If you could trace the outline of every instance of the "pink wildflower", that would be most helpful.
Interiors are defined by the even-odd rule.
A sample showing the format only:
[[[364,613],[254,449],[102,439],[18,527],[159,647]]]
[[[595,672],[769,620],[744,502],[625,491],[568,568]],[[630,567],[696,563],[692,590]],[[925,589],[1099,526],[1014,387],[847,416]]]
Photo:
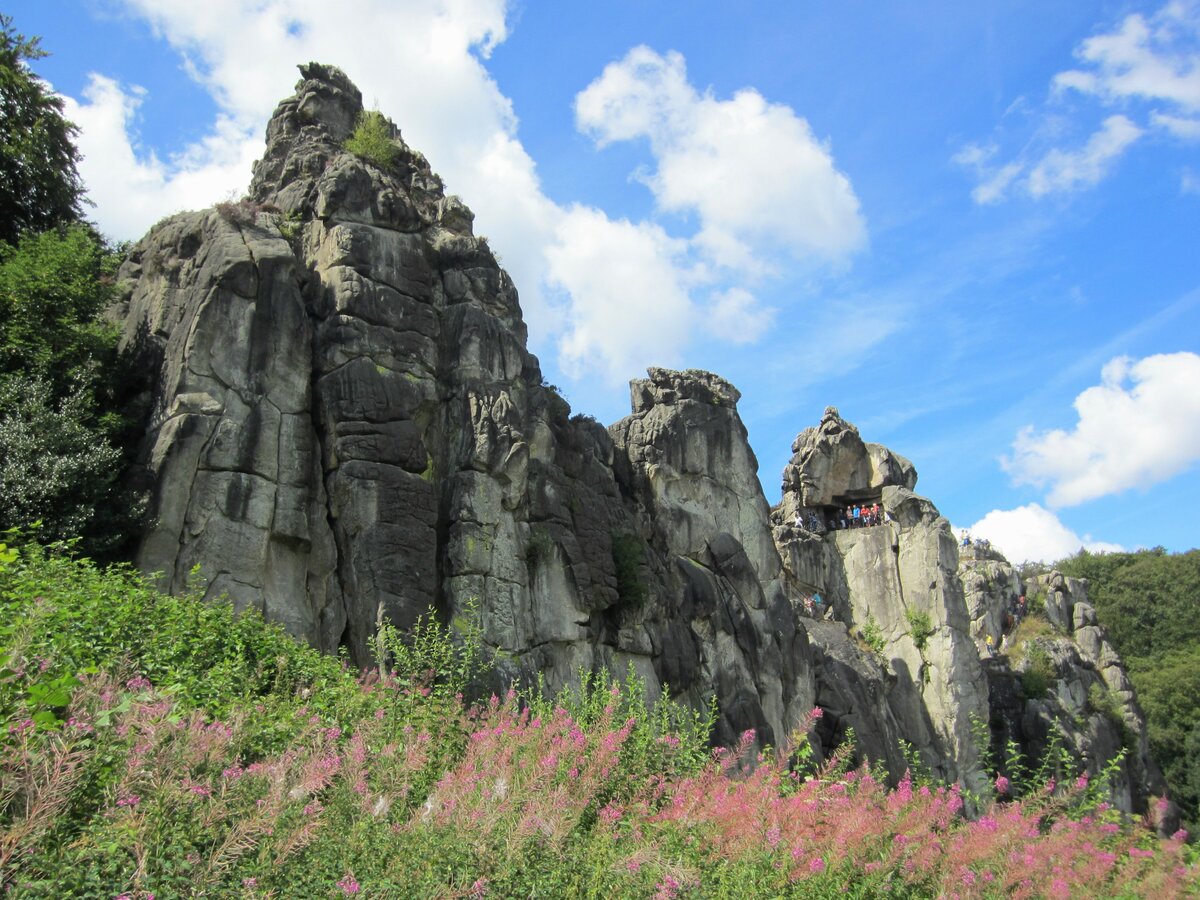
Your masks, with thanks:
[[[130,795],[125,797],[118,799],[117,804],[118,807],[132,807],[138,805],[140,802],[140,797],[136,795]]]
[[[995,785],[995,790],[998,795],[1003,795],[1008,793],[1010,785],[1010,781],[1006,776],[1001,775],[996,778]]]
[[[126,683],[126,688],[132,691],[144,690],[151,687],[151,681],[140,675],[130,679]]]
[[[473,884],[471,888],[471,897],[484,897],[487,893],[487,882],[486,878],[478,878]]]
[[[1187,830],[1181,828],[1171,835],[1172,840],[1182,843],[1187,841],[1189,834]]]
[[[339,880],[336,884],[345,894],[349,895],[359,893],[361,889],[360,885],[352,874],[347,874],[343,879]]]
[[[1086,771],[1077,778],[1075,783],[1075,787],[1080,790],[1087,789],[1089,782],[1089,776]]]
[[[814,857],[809,864],[809,868],[812,873],[817,874],[825,871],[826,866],[824,860],[820,857]]]

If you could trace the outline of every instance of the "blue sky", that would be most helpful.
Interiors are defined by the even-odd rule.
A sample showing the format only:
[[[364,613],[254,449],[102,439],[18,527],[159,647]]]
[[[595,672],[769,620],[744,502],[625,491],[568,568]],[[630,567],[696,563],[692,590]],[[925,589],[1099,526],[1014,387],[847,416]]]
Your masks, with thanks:
[[[298,62],[315,59],[340,65],[467,202],[519,287],[535,353],[577,410],[610,422],[629,412],[626,382],[650,365],[709,368],[736,384],[767,497],[774,502],[792,439],[832,404],[864,434],[915,461],[923,492],[956,524],[990,537],[1013,558],[1054,558],[1078,548],[1162,546],[1178,552],[1200,542],[1200,1],[1168,2],[736,2],[629,0],[509,4],[501,0],[257,0],[19,0],[6,6],[20,32],[39,35],[52,55],[34,66],[65,98],[77,124],[95,221],[114,238],[136,238],[162,216],[242,193],[271,108],[292,90]]]

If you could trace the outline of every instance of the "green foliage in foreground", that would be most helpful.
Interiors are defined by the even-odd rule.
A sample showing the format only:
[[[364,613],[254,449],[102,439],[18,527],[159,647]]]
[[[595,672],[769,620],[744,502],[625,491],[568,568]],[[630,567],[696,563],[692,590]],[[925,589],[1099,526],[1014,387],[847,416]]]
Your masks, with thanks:
[[[814,769],[799,745],[754,758],[751,732],[734,748],[708,752],[704,740],[712,720],[663,703],[648,711],[636,680],[623,687],[603,674],[584,676],[576,688],[552,697],[511,693],[471,707],[455,694],[471,677],[477,650],[428,622],[403,646],[386,634],[381,652],[391,672],[359,674],[296,643],[253,614],[237,617],[225,606],[158,595],[127,570],[100,571],[88,563],[0,547],[0,891],[13,898],[218,896],[225,897],[816,897],[1178,896],[1197,889],[1197,869],[1183,840],[1159,841],[1094,803],[1084,785],[1049,785],[968,823],[958,789],[903,781],[890,793],[874,774],[835,762]]]
[[[344,143],[344,149],[386,170],[394,164],[400,153],[393,136],[393,125],[378,111],[361,111],[354,130]]]
[[[1200,550],[1168,555],[1161,547],[1132,553],[1091,554],[1084,551],[1053,566],[1066,575],[1088,579],[1088,595],[1116,650],[1122,655],[1146,716],[1152,754],[1163,768],[1173,799],[1178,803],[1189,831],[1200,827],[1200,614]]]
[[[116,412],[135,390],[126,366],[117,354],[118,330],[101,320],[101,312],[114,298],[112,282],[120,253],[101,242],[87,226],[78,224],[64,229],[24,235],[15,246],[0,244],[0,530],[19,526],[52,541],[80,535],[89,553],[105,553],[117,548],[139,519],[139,502],[117,485],[127,454],[136,440],[131,422]]]

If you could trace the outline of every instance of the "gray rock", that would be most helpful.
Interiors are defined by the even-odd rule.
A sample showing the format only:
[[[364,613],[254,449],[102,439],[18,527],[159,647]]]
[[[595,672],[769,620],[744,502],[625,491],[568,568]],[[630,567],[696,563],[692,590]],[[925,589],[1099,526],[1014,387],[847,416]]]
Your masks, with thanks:
[[[325,651],[344,646],[357,665],[369,665],[378,613],[404,628],[430,609],[459,630],[470,616],[498,661],[497,679],[529,682],[541,674],[551,690],[576,681],[579,668],[606,667],[645,679],[651,699],[665,692],[700,709],[715,696],[720,711],[716,739],[728,744],[753,727],[760,743],[783,744],[816,703],[826,710],[817,735],[822,754],[852,727],[863,755],[902,775],[901,740],[910,742],[934,772],[981,790],[984,776],[970,721],[989,714],[989,687],[977,649],[986,634],[999,640],[1004,605],[1020,582],[998,553],[963,557],[934,503],[913,493],[917,475],[910,461],[863,438],[833,410],[796,438],[776,510],[766,504],[732,384],[709,372],[656,369],[631,384],[631,415],[609,428],[571,413],[528,351],[517,291],[483,239],[473,236],[471,213],[392,126],[396,156],[387,166],[357,158],[342,147],[362,113],[361,95],[340,70],[308,63],[294,95],[277,106],[246,201],[166,219],[138,243],[122,271],[125,347],[136,350],[154,375],[153,403],[139,464],[154,490],[153,519],[141,542],[137,560],[170,590],[184,590],[195,566],[207,594],[256,608]],[[1141,737],[1129,774],[1131,804],[1153,776],[1132,691],[1077,582],[1054,575],[1043,584],[1049,618],[1069,638],[1053,653],[1062,681],[1040,705],[1003,701],[1023,739],[1067,715],[1087,715],[1088,692],[1099,683],[1121,700],[1123,720]],[[831,528],[832,512],[854,502],[880,503],[888,523],[851,530]],[[1071,746],[1098,763],[1108,758],[1114,736],[1097,726],[1079,732]],[[859,642],[868,627],[878,630],[881,653]],[[813,592],[827,600],[814,619]]]

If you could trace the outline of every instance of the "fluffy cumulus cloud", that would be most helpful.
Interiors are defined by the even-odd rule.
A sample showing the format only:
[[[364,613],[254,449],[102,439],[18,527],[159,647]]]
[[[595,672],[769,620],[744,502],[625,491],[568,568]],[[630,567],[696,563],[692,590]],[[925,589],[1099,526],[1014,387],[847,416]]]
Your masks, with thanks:
[[[1150,356],[1136,361],[1124,356],[1111,360],[1102,370],[1101,383],[1082,392],[1073,403],[1079,419],[1072,430],[1036,431],[1030,426],[1020,432],[1013,445],[1013,455],[1001,461],[1015,481],[1049,488],[1048,501],[1052,506],[1068,506],[1132,488],[1145,488],[1181,474],[1200,458],[1200,355],[1188,352]]]
[[[1060,110],[1046,117],[1048,140],[1036,135],[1016,158],[999,164],[994,146],[968,145],[954,160],[975,172],[978,182],[971,195],[980,204],[1001,202],[1018,190],[1036,199],[1086,189],[1099,183],[1131,146],[1148,135],[1161,134],[1186,142],[1200,141],[1200,0],[1171,0],[1152,16],[1130,14],[1114,28],[1081,41],[1074,53],[1079,66],[1059,73],[1052,79],[1052,102],[1059,103],[1071,95],[1094,99],[1103,107],[1119,107],[1123,112],[1105,118],[1086,140],[1073,146],[1059,146],[1065,120]]]
[[[840,258],[863,245],[866,232],[858,202],[848,178],[836,168],[828,145],[817,139],[807,121],[787,106],[767,102],[756,90],[742,89],[723,101],[690,85],[683,56],[674,52],[662,55],[643,45],[611,65],[576,98],[576,124],[601,146],[617,141],[648,138],[657,168],[640,176],[653,193],[661,211],[696,215],[700,227],[693,241],[712,263],[759,271],[768,268],[767,255],[782,250],[797,257]]]
[[[546,251],[550,282],[570,294],[565,335],[560,347],[560,361],[569,375],[577,377],[595,369],[616,380],[646,366],[646,360],[658,360],[667,366],[675,363],[688,340],[694,311],[684,264],[685,242],[670,237],[657,225],[609,219],[603,212],[587,207],[574,207],[560,221],[554,242]]]
[[[660,223],[612,220],[600,209],[566,206],[544,195],[534,162],[519,141],[517,117],[485,66],[491,50],[506,38],[510,0],[297,0],[115,0],[126,12],[143,20],[178,53],[191,77],[213,97],[218,111],[204,138],[167,157],[141,146],[137,138],[138,110],[155,99],[140,87],[95,74],[82,98],[68,98],[68,114],[80,125],[81,171],[95,204],[94,217],[115,238],[138,238],[155,220],[181,209],[202,207],[245,190],[273,106],[293,90],[297,61],[316,60],[340,65],[362,90],[363,97],[401,125],[405,139],[429,157],[450,191],[466,198],[476,215],[476,233],[487,234],[519,287],[533,345],[553,343],[560,365],[576,378],[596,372],[618,382],[649,365],[676,362],[701,332],[735,343],[754,341],[766,330],[774,313],[735,278],[766,276],[781,258],[840,259],[864,241],[864,228],[854,192],[803,118],[747,89],[721,102],[689,85],[682,57],[638,49],[607,69],[578,99],[579,124],[601,143],[649,136],[658,165],[645,179],[663,211],[697,216],[696,233],[668,233]]]
[[[78,144],[82,157],[79,169],[95,207],[95,217],[105,233],[128,240],[139,236],[156,220],[169,213],[183,209],[202,208],[227,195],[243,192],[251,165],[261,151],[261,140],[251,140],[233,119],[223,116],[215,123],[210,134],[175,157],[164,160],[152,151],[139,152],[132,140],[138,108],[145,95],[139,87],[125,88],[113,79],[93,73],[81,99],[65,98],[65,113],[79,128]]]
[[[117,237],[135,238],[162,216],[182,209],[206,206],[248,186],[251,162],[262,152],[264,126],[277,101],[289,94],[297,79],[296,61],[317,60],[339,64],[361,89],[367,105],[376,105],[402,126],[405,139],[432,159],[451,191],[467,197],[476,214],[478,231],[489,234],[519,286],[534,336],[546,336],[556,321],[541,292],[542,249],[553,236],[561,210],[543,195],[534,164],[516,137],[517,122],[510,105],[484,67],[487,54],[506,37],[506,0],[357,0],[337,5],[307,0],[210,0],[201,4],[179,0],[122,0],[127,12],[143,19],[179,53],[192,77],[214,97],[219,113],[207,137],[165,160],[139,146],[135,135],[138,105],[154,101],[142,89],[96,75],[84,97],[70,102],[69,114],[80,125],[81,171],[96,206],[95,217],[102,228]]]
[[[993,510],[968,529],[973,537],[987,539],[1013,563],[1033,561],[1052,563],[1085,548],[1090,552],[1116,552],[1124,549],[1120,545],[1092,540],[1089,535],[1080,536],[1064,525],[1054,513],[1037,504],[1031,504],[1010,510]]]

